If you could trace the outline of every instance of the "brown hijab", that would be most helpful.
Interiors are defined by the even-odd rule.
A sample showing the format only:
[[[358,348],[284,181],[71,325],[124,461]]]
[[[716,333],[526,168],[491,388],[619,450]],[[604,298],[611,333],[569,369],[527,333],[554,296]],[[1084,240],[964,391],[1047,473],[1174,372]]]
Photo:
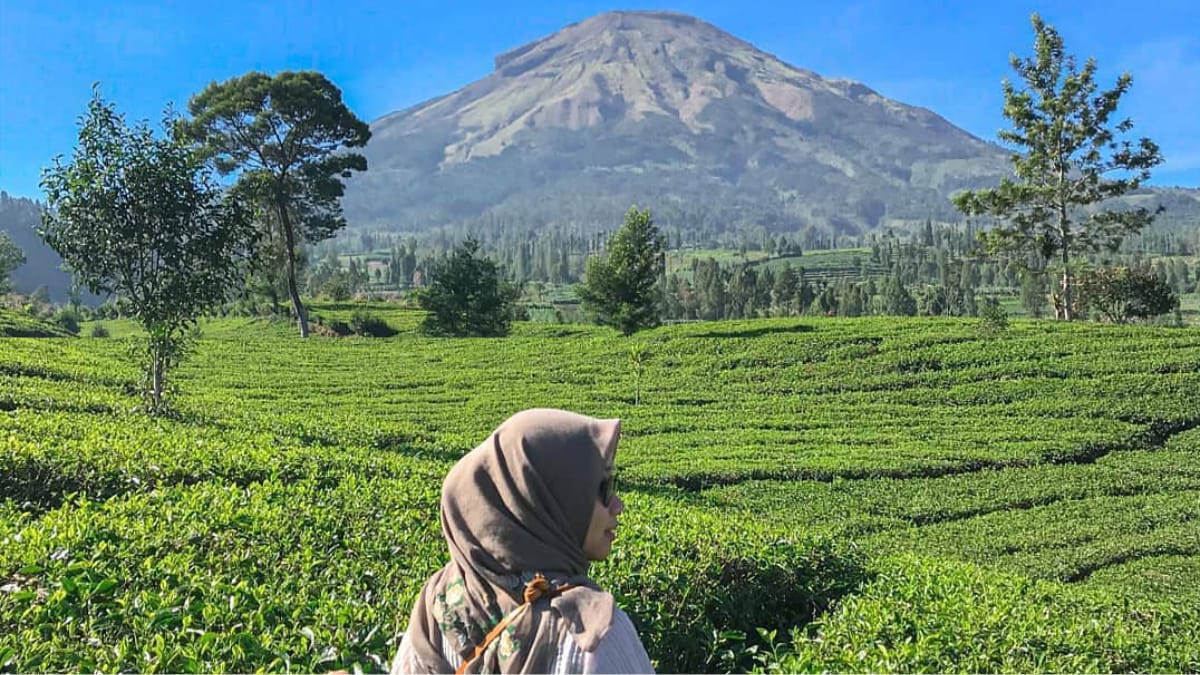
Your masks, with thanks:
[[[598,419],[562,410],[534,409],[514,414],[455,465],[444,480],[441,503],[442,531],[450,549],[451,562],[430,577],[414,605],[406,635],[419,661],[432,672],[455,672],[443,655],[443,638],[466,662],[494,625],[522,604],[525,586],[539,572],[555,587],[568,584],[577,586],[555,597],[538,599],[519,619],[507,627],[469,667],[468,672],[538,673],[551,671],[559,645],[568,633],[583,651],[593,651],[612,624],[614,599],[587,577],[589,562],[582,549],[597,499],[599,486],[612,464],[620,431],[619,419]]]

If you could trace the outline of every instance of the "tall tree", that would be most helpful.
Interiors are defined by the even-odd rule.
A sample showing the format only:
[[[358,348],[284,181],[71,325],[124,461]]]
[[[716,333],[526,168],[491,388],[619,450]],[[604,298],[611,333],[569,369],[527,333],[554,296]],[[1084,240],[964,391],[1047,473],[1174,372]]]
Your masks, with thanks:
[[[896,316],[914,316],[917,312],[917,302],[902,282],[898,274],[894,274],[885,285],[883,293],[883,308],[885,314]]]
[[[1090,57],[1080,71],[1073,56],[1065,54],[1063,40],[1056,30],[1034,13],[1031,19],[1035,34],[1034,57],[1023,59],[1014,55],[1010,62],[1027,87],[1019,92],[1007,79],[1003,82],[1004,116],[1012,121],[1013,129],[999,131],[1000,139],[1020,149],[1011,156],[1017,180],[1005,178],[997,188],[962,192],[952,199],[957,208],[968,215],[993,214],[1007,221],[981,234],[981,240],[990,253],[1018,250],[1033,250],[1049,261],[1057,254],[1062,264],[1062,286],[1065,319],[1071,320],[1071,254],[1118,247],[1124,236],[1139,231],[1151,222],[1155,214],[1145,209],[1085,209],[1138,188],[1149,177],[1151,168],[1163,161],[1157,145],[1146,137],[1134,142],[1116,139],[1133,128],[1132,120],[1124,119],[1114,125],[1109,121],[1133,80],[1128,72],[1120,75],[1113,89],[1097,93],[1095,60]]]
[[[225,174],[238,174],[236,189],[273,212],[273,218],[261,218],[260,227],[277,226],[289,254],[282,257],[286,265],[288,290],[302,338],[308,335],[307,314],[299,296],[294,253],[299,243],[325,240],[346,225],[339,202],[344,193],[344,179],[368,167],[364,156],[343,149],[365,146],[371,135],[368,125],[355,116],[343,102],[340,90],[321,73],[310,71],[284,71],[272,77],[257,71],[209,86],[190,100],[189,111],[194,118],[183,125],[185,132],[202,143],[216,159],[218,168]]]
[[[771,300],[772,312],[774,316],[791,316],[798,284],[798,277],[790,264],[785,263],[783,269],[776,277],[771,292]]]
[[[0,295],[9,291],[8,276],[26,262],[25,254],[11,239],[6,232],[0,231]]]
[[[755,309],[755,298],[757,281],[754,269],[744,264],[735,267],[730,276],[728,284],[727,302],[730,310],[728,314],[729,318],[753,318]]]
[[[726,280],[727,275],[724,269],[710,256],[697,262],[694,271],[694,289],[697,300],[697,318],[705,320],[713,320],[725,318],[727,301]]]
[[[127,304],[148,335],[148,396],[153,411],[163,410],[167,371],[182,357],[186,331],[205,311],[221,304],[242,281],[243,265],[254,243],[255,232],[249,209],[220,185],[214,172],[193,145],[178,136],[175,116],[169,112],[164,121],[165,137],[156,137],[145,122],[129,129],[113,105],[102,100],[97,89],[81,122],[78,141],[72,160],[64,165],[59,157],[44,173],[41,184],[48,198],[39,232],[49,246],[59,253],[79,281],[94,293],[115,293]]]
[[[625,335],[630,335],[639,330],[660,325],[660,311],[657,300],[656,285],[665,271],[665,239],[653,222],[649,211],[633,207],[626,213],[623,225],[610,242],[607,260],[595,256],[587,262],[586,279],[579,293],[584,308],[594,316],[598,323],[618,328]]]

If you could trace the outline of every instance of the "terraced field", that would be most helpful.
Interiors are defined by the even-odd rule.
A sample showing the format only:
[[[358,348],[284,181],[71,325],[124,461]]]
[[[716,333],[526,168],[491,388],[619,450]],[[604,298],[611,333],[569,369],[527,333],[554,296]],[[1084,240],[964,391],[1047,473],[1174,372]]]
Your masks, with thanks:
[[[871,261],[871,248],[817,249],[806,251],[803,255],[775,258],[753,262],[752,267],[757,269],[772,268],[776,273],[786,266],[796,269],[803,268],[805,277],[811,282],[818,281],[829,283],[844,279],[864,279],[871,276],[880,277],[887,277],[889,273],[887,268],[880,264]]]
[[[607,330],[520,323],[513,338],[435,341],[411,334],[417,315],[397,311],[384,316],[403,333],[391,339],[296,339],[286,326],[229,320],[207,325],[197,353],[178,374],[180,415],[151,420],[132,412],[134,372],[118,339],[0,339],[0,669],[8,671],[383,671],[422,579],[446,561],[437,526],[437,490],[447,468],[513,411],[549,405],[625,420],[619,462],[628,507],[614,557],[594,570],[632,614],[660,671],[779,669],[813,671],[1194,671],[1200,668],[1200,335],[1196,330],[1018,322],[1000,337],[982,337],[971,319],[789,319],[687,324],[622,338]],[[631,342],[647,345],[650,355],[638,382],[628,358]]]

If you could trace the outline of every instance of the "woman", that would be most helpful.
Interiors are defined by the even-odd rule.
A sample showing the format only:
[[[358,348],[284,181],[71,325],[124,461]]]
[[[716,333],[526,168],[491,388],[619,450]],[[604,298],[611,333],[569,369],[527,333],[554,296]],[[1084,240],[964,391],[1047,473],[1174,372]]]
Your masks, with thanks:
[[[651,664],[628,616],[615,605],[614,598],[587,577],[589,563],[608,557],[624,504],[614,492],[614,457],[621,426],[618,419],[603,420],[559,410],[537,409],[516,413],[455,465],[444,481],[441,504],[442,531],[450,550],[451,562],[428,579],[414,605],[406,634],[393,663],[392,673],[563,673],[652,672]]]

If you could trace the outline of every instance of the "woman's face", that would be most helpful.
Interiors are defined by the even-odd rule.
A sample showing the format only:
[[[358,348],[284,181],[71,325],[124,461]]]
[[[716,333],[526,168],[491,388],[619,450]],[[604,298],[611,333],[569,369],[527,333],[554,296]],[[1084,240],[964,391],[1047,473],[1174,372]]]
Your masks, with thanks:
[[[596,493],[590,525],[583,546],[583,550],[588,559],[592,561],[600,561],[605,559],[610,553],[618,523],[617,517],[624,511],[624,503],[618,495],[613,494],[608,506],[604,506],[600,493]],[[611,481],[611,472],[608,477]]]

